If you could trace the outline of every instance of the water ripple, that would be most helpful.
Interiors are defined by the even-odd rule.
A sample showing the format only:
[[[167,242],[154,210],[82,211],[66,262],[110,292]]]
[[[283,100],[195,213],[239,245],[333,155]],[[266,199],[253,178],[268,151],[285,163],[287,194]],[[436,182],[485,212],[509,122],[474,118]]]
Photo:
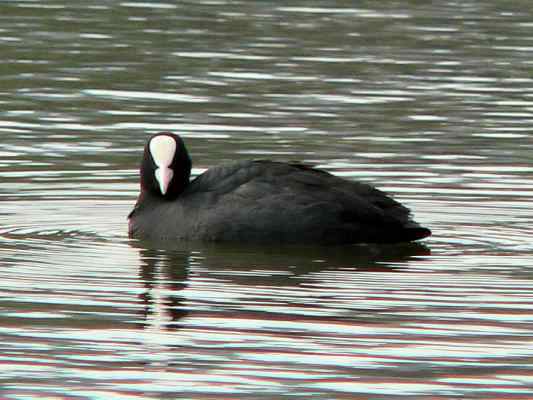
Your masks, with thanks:
[[[193,103],[201,103],[208,102],[210,98],[203,96],[194,96],[175,93],[149,92],[130,91],[120,90],[85,89],[82,93],[89,96],[102,97],[118,98],[122,99],[145,100],[171,101]]]
[[[183,4],[160,1],[91,3],[76,1],[60,4],[34,0],[0,2],[3,67],[0,97],[0,206],[0,384],[4,398],[219,398],[386,398],[531,398],[531,385],[531,202],[533,195],[529,127],[533,118],[529,8],[510,2],[504,7],[493,2],[384,4],[378,2],[335,7],[313,4],[270,5],[259,1],[207,0]],[[127,216],[137,196],[139,156],[148,134],[164,129],[182,133],[195,161],[194,175],[225,161],[257,157],[306,162],[343,177],[375,184],[412,209],[417,220],[434,231],[421,245],[335,248],[259,248],[200,246],[158,250],[127,238]]]

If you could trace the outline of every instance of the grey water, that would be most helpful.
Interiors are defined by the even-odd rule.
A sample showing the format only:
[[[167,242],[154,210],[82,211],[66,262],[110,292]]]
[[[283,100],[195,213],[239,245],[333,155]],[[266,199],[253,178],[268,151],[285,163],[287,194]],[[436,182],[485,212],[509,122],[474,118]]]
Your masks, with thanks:
[[[7,399],[53,398],[58,399],[252,399],[531,398],[533,394],[533,275],[531,221],[533,193],[533,12],[528,1],[280,2],[214,0],[177,2],[27,0],[0,1],[0,397]],[[185,248],[156,248],[127,239],[127,217],[138,192],[138,164],[146,137],[163,129],[183,135],[193,158],[194,174],[229,160],[256,158],[306,162],[347,178],[369,182],[409,206],[420,223],[433,229],[433,236],[419,244],[378,248],[366,246],[291,248],[227,246],[192,246]]]

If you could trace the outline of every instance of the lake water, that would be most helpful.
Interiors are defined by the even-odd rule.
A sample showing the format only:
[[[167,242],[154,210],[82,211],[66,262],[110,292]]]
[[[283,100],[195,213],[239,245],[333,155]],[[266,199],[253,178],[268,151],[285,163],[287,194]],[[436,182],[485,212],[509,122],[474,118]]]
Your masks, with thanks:
[[[355,2],[208,1],[174,2],[28,0],[0,2],[0,334],[0,397],[7,399],[53,398],[58,399],[252,399],[531,398],[533,394],[533,276],[531,220],[533,193],[533,15],[529,1]],[[419,245],[335,248],[195,247],[183,249],[152,249],[127,240],[127,215],[136,200],[139,159],[148,134],[167,129],[182,134],[192,154],[195,174],[229,160],[255,158],[304,161],[344,177],[370,182],[411,207],[418,221],[433,230],[433,236]]]

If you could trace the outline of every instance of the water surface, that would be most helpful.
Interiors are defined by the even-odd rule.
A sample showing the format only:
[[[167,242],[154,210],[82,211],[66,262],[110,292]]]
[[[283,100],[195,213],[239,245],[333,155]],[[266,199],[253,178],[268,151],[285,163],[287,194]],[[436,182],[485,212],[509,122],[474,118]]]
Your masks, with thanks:
[[[531,219],[533,156],[530,130],[533,119],[532,18],[527,2],[480,1],[454,2],[364,2],[329,5],[308,2],[212,1],[194,2],[34,1],[0,3],[0,39],[3,73],[0,79],[0,392],[1,398],[185,398],[189,399],[372,398],[530,398],[533,394]],[[433,230],[434,236],[419,245],[309,248],[193,246],[161,249],[128,240],[126,217],[138,195],[137,166],[147,136],[163,129],[182,134],[194,159],[194,174],[225,161],[255,158],[304,161],[343,177],[370,182],[411,207],[418,221]]]

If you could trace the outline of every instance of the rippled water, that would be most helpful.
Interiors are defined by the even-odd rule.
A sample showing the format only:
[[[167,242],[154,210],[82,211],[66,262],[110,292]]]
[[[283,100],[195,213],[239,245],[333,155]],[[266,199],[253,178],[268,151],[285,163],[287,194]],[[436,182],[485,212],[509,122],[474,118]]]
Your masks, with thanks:
[[[189,399],[372,398],[530,398],[533,394],[533,304],[531,222],[533,159],[532,16],[528,2],[479,1],[330,3],[238,1],[161,2],[45,1],[0,2],[0,41],[3,72],[0,77],[0,397],[8,399],[45,398],[185,398]],[[170,129],[185,136],[195,163],[193,174],[228,160],[252,158],[305,161],[344,177],[372,182],[412,208],[418,221],[432,229],[435,235],[417,246],[307,248],[197,247],[157,250],[127,239],[126,217],[137,195],[137,164],[148,133]]]

